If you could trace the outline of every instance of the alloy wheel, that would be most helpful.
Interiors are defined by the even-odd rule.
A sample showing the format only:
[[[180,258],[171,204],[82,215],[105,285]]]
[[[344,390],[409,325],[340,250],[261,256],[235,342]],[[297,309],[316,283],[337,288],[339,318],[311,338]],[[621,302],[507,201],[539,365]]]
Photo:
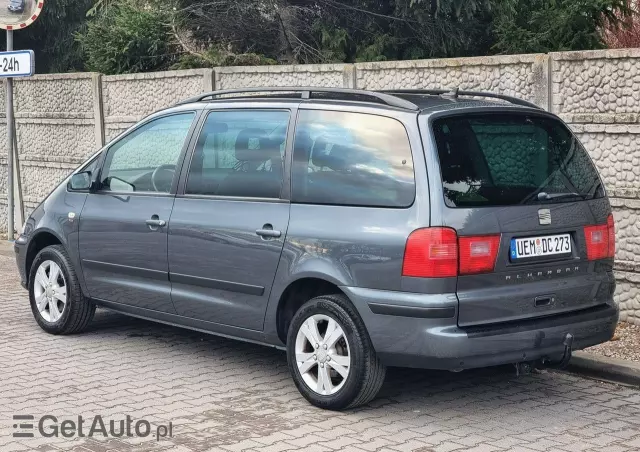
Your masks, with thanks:
[[[46,322],[54,323],[61,318],[67,303],[67,287],[64,275],[59,265],[55,262],[51,260],[46,260],[41,263],[36,272],[34,283],[34,296],[37,308],[40,315]]]
[[[320,314],[315,314],[305,320],[302,324],[297,334],[295,345],[296,364],[304,382],[311,390],[321,395],[331,395],[337,393],[344,386],[349,374],[351,363],[349,344],[343,329],[336,320],[326,315]]]

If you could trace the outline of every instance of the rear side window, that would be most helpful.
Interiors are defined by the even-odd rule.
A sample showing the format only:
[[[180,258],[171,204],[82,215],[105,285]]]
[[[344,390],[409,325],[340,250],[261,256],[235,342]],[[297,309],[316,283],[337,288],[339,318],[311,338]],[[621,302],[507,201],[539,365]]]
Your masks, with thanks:
[[[186,193],[200,195],[263,198],[279,198],[283,179],[283,160],[286,136],[290,115],[289,111],[246,110],[216,111],[209,113],[195,149],[188,175]]]
[[[604,195],[598,174],[587,153],[579,142],[561,122],[552,118],[517,114],[502,115],[485,114],[448,117],[433,121],[433,126],[439,157],[446,205],[452,207],[501,206],[523,204],[539,204],[551,202],[563,202],[600,197]]]
[[[301,203],[385,207],[409,207],[415,198],[415,187],[413,163],[407,132],[401,122],[391,118],[366,114],[329,111],[303,110],[299,113],[294,146],[292,176],[292,201]]]

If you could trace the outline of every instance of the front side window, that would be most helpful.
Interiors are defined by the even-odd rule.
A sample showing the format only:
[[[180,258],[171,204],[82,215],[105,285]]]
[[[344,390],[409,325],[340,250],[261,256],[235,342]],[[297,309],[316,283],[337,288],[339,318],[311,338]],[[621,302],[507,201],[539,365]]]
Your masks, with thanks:
[[[185,193],[199,195],[262,198],[279,198],[283,179],[283,165],[286,137],[290,115],[289,111],[247,110],[212,111],[207,118],[195,149],[189,171]]]
[[[441,170],[446,205],[452,207],[506,206],[510,205],[570,201],[599,197],[604,195],[598,174],[587,153],[579,142],[561,122],[555,119],[543,116],[516,114],[475,114],[436,119],[433,124]]]
[[[194,117],[195,113],[183,113],[164,117],[153,120],[124,137],[109,148],[101,176],[101,185],[103,190],[110,191],[169,193],[173,182],[179,158]]]
[[[415,185],[412,155],[407,133],[401,122],[391,118],[367,114],[329,111],[303,110],[299,114],[294,147],[292,177],[292,201],[301,203],[383,207],[409,207],[415,198]]]

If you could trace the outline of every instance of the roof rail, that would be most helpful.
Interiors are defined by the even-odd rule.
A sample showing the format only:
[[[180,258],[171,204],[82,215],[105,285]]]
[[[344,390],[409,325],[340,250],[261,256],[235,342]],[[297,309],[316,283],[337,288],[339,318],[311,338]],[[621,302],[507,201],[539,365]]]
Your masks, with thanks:
[[[348,95],[365,96],[390,106],[406,109],[415,110],[419,109],[417,105],[409,101],[387,93],[354,89],[338,88],[308,87],[255,87],[249,88],[223,90],[208,92],[182,101],[177,105],[203,101],[209,98],[212,100],[219,96],[226,96],[236,94],[275,93],[284,92],[300,93],[302,99],[310,99],[313,93],[325,93],[344,94],[346,98]]]
[[[409,89],[387,90],[381,92],[393,95],[391,94],[410,94],[437,95],[456,99],[460,96],[482,97],[493,98],[504,100],[516,105],[526,106],[532,108],[542,110],[542,108],[533,103],[516,97],[489,92],[475,91],[469,91],[459,90],[459,88],[454,88],[452,89]]]

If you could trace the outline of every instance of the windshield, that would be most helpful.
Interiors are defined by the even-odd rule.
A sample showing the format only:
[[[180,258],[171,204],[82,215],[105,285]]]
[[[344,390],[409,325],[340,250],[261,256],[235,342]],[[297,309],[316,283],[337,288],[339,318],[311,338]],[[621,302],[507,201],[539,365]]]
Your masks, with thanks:
[[[568,202],[605,196],[599,176],[589,156],[577,139],[560,121],[547,117],[514,113],[497,115],[484,113],[450,117],[434,120],[433,127],[439,156],[446,206],[453,207],[498,206],[525,204],[539,204],[551,202]]]

